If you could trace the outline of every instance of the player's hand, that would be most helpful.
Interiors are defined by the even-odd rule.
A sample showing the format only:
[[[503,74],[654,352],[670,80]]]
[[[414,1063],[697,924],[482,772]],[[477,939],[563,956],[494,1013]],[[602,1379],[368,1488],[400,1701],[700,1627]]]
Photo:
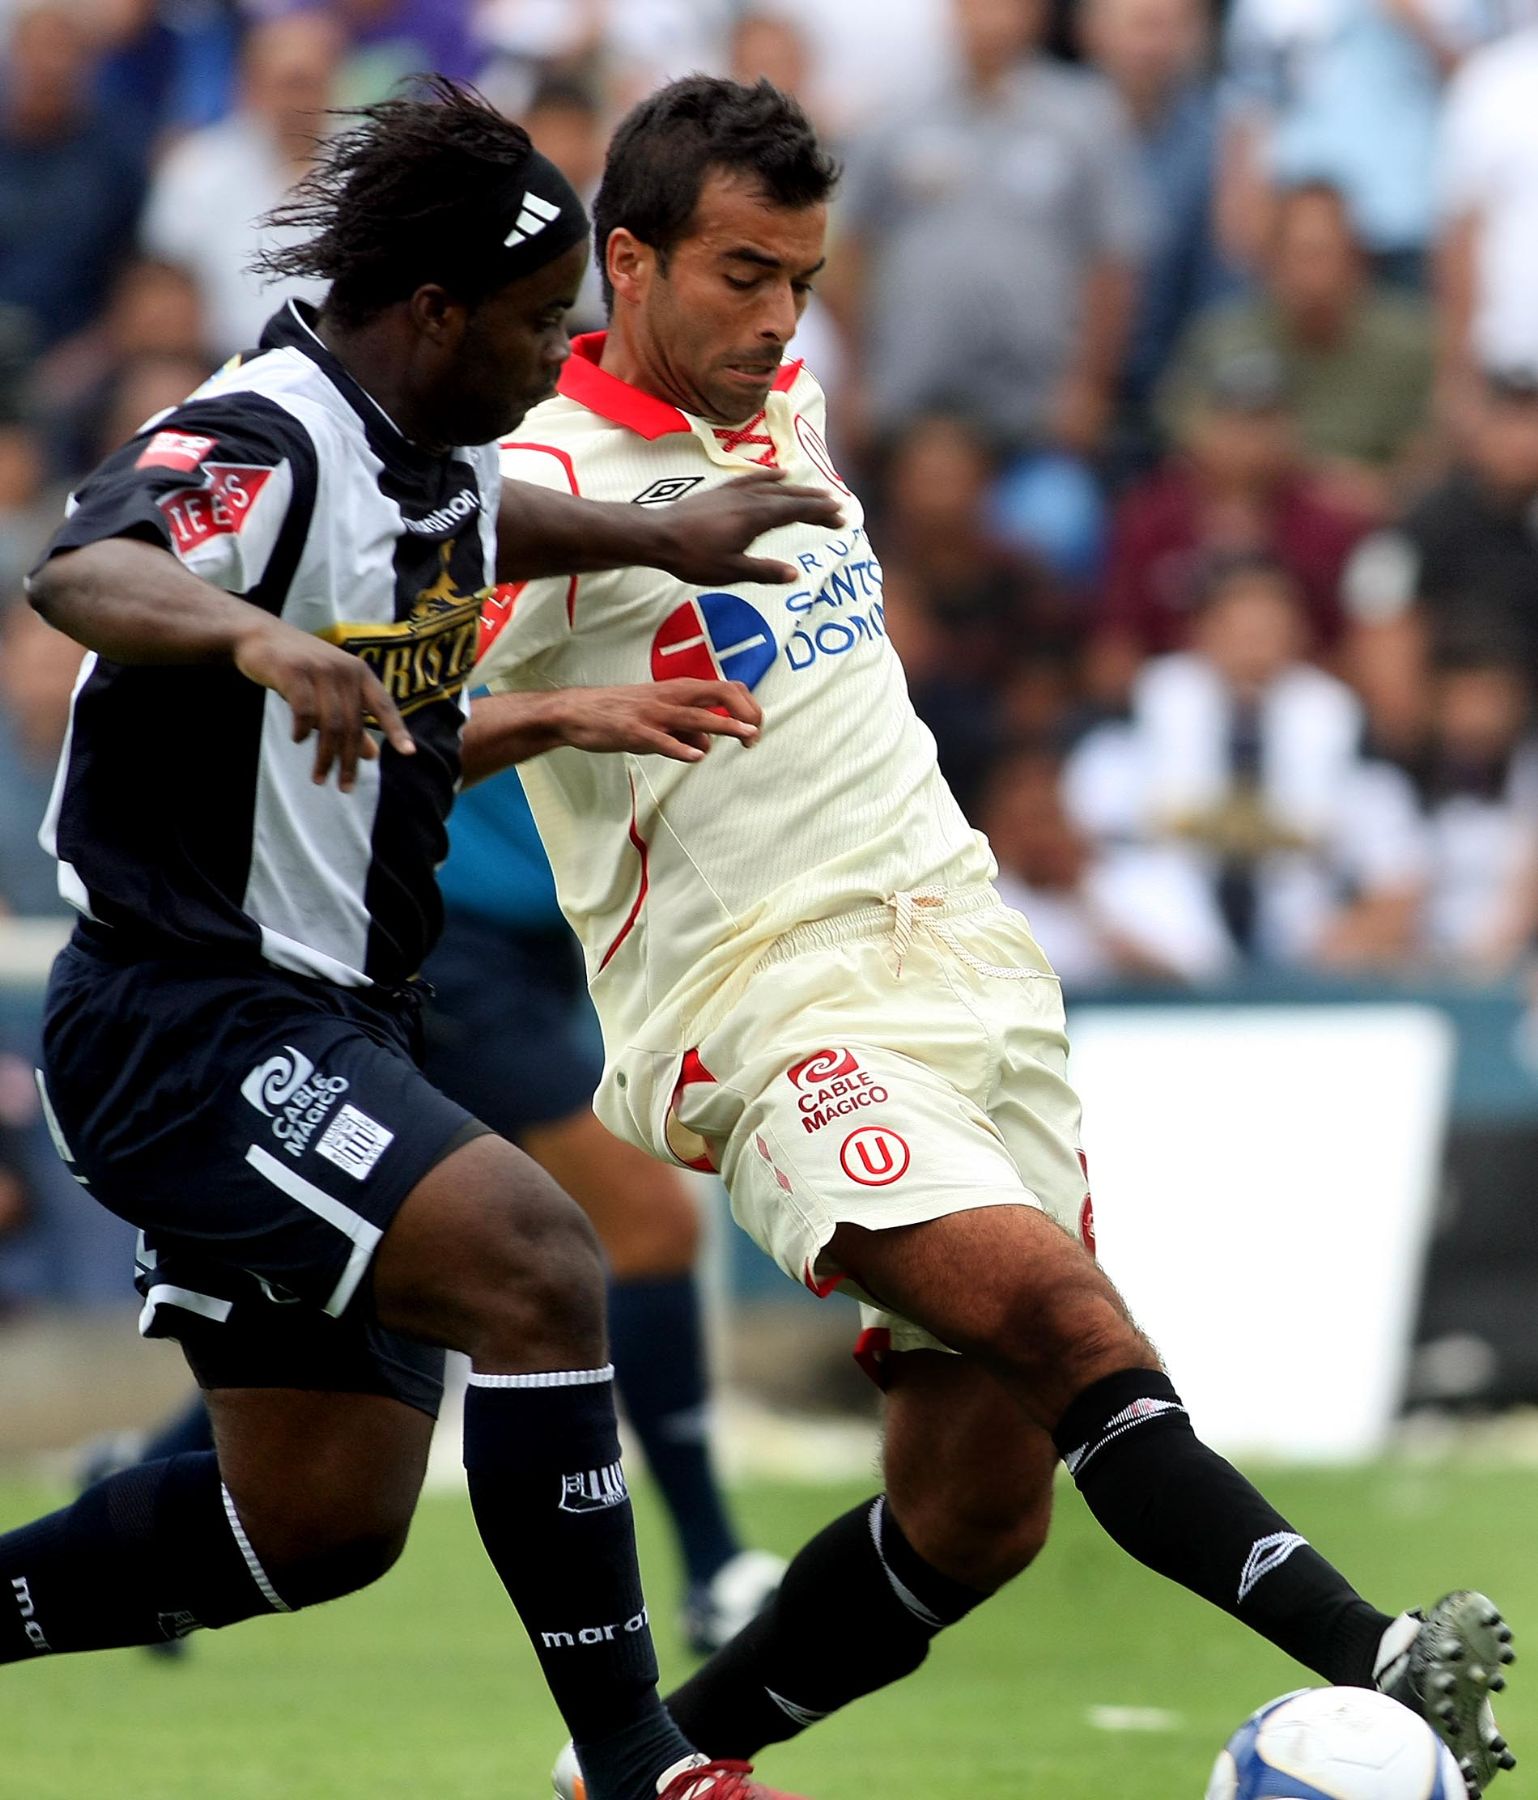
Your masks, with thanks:
[[[747,745],[757,741],[763,712],[741,682],[677,678],[650,684],[564,691],[559,731],[562,743],[588,751],[657,754],[686,763],[701,761],[716,737],[730,738]]]
[[[836,497],[824,490],[787,483],[779,470],[765,469],[735,478],[704,493],[656,510],[664,541],[655,565],[694,587],[737,582],[782,584],[795,579],[800,572],[793,564],[746,555],[747,547],[767,532],[798,521],[837,530],[844,518]]]
[[[232,660],[245,677],[282,695],[293,715],[292,738],[297,744],[316,734],[313,780],[322,785],[335,766],[341,791],[348,792],[355,784],[358,761],[376,759],[380,750],[366,727],[375,723],[396,751],[414,755],[415,745],[392,698],[362,659],[278,619],[265,618],[236,641]]]

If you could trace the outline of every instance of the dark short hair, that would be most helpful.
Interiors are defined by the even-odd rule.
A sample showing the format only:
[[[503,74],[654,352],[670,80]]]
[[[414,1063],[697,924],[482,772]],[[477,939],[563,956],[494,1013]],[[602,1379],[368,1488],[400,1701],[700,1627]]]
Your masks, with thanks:
[[[306,233],[302,242],[271,248],[254,259],[253,269],[271,276],[316,278],[331,283],[326,311],[344,326],[359,326],[428,283],[439,283],[467,304],[478,304],[506,282],[505,267],[494,253],[499,239],[487,230],[489,197],[504,190],[528,163],[534,149],[526,132],[472,88],[435,75],[401,95],[339,115],[359,122],[323,143],[316,165],[285,202],[266,216],[265,224]]]
[[[1274,556],[1261,551],[1229,551],[1214,555],[1198,573],[1191,595],[1192,613],[1199,614],[1221,602],[1235,588],[1253,584],[1268,586],[1290,597],[1296,606],[1304,608],[1306,596],[1302,583],[1292,568]]]
[[[664,258],[687,233],[707,175],[718,170],[739,173],[754,179],[772,203],[792,209],[827,200],[838,180],[839,166],[820,146],[813,128],[797,101],[763,79],[752,86],[700,74],[677,80],[643,100],[621,121],[612,138],[594,208],[595,242],[606,302],[613,303],[605,250],[611,233],[622,226]]]

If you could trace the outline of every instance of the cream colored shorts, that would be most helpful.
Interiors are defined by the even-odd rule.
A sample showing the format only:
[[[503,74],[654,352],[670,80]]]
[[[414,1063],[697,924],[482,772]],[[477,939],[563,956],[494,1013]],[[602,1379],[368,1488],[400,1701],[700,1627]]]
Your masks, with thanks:
[[[707,1158],[723,1175],[737,1223],[794,1279],[823,1295],[842,1280],[825,1247],[841,1222],[881,1230],[993,1205],[1036,1206],[1089,1242],[1093,1234],[1079,1141],[1079,1104],[1066,1079],[1067,1045],[1059,984],[1023,920],[986,887],[946,895],[918,894],[807,926],[779,941],[727,1019],[687,1056],[667,1122],[668,1148],[683,1162]],[[943,1348],[919,1326],[867,1305],[865,1342],[884,1349]]]

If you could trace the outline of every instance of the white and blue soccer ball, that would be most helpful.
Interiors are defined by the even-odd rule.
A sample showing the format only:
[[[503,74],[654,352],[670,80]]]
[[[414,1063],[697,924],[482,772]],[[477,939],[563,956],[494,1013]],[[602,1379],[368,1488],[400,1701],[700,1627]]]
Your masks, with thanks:
[[[1373,1690],[1345,1687],[1304,1689],[1269,1702],[1240,1726],[1220,1753],[1207,1788],[1206,1800],[1466,1800],[1466,1787],[1452,1754],[1426,1722],[1395,1700]]]

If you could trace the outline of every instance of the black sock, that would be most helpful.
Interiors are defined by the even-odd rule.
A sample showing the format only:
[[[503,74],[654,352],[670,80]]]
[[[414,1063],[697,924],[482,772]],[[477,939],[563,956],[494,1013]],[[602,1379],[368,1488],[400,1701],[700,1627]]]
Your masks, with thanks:
[[[188,1405],[160,1426],[145,1442],[139,1460],[145,1462],[165,1459],[178,1455],[212,1450],[214,1446],[211,1421],[200,1391]]]
[[[667,1699],[668,1708],[688,1737],[712,1757],[751,1758],[765,1745],[787,1739],[850,1701],[909,1674],[921,1664],[937,1631],[963,1617],[987,1596],[934,1570],[909,1544],[881,1495],[835,1520],[799,1551],[771,1605]]]
[[[620,1399],[644,1451],[647,1467],[661,1492],[676,1533],[690,1583],[705,1583],[740,1550],[712,1469],[708,1439],[707,1386],[698,1291],[692,1274],[662,1279],[614,1281],[609,1290],[610,1344]]]
[[[656,1775],[691,1752],[656,1694],[657,1668],[636,1560],[632,1512],[620,1465],[611,1368],[514,1376],[471,1373],[465,1408],[464,1451],[471,1502],[484,1545],[529,1634],[554,1700],[573,1738],[592,1800],[638,1800],[653,1793]]]
[[[1279,1515],[1238,1471],[1198,1440],[1171,1382],[1157,1372],[1128,1369],[1096,1382],[1070,1404],[1053,1437],[1095,1518],[1119,1545],[1150,1568],[1180,1583],[1225,1610],[1335,1685],[1371,1685],[1373,1658],[1389,1618],[1372,1607]]]
[[[0,1537],[0,1663],[41,1654],[144,1645],[184,1635],[200,1626],[217,1627],[272,1610],[288,1610],[250,1551],[227,1504],[213,1453],[203,1453],[135,1466],[92,1486],[67,1508]]]

